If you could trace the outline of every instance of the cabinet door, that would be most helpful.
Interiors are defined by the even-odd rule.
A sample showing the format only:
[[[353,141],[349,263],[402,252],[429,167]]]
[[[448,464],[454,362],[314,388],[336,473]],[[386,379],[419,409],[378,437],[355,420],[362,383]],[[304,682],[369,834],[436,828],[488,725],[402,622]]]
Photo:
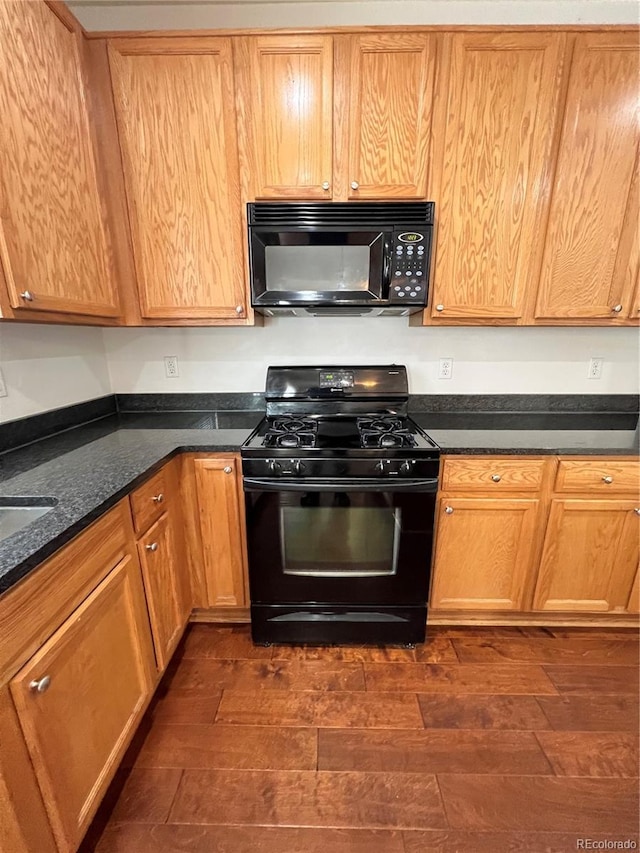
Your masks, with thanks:
[[[433,318],[501,318],[515,320],[524,314],[527,289],[535,286],[544,232],[539,223],[548,197],[549,167],[553,137],[558,112],[559,92],[566,37],[560,33],[461,33],[445,39],[444,69],[450,56],[448,92],[442,103],[434,129],[437,164],[433,182],[438,202],[436,213],[438,223],[432,312]]]
[[[242,607],[247,604],[246,583],[246,557],[240,509],[241,486],[235,458],[210,458],[195,461],[197,499],[200,522],[203,558],[209,607],[229,606]]]
[[[340,54],[344,59],[337,67],[340,78],[339,85],[347,90],[345,100],[348,105],[342,118],[347,124],[346,192],[349,199],[380,198],[400,198],[417,199],[426,197],[433,86],[436,50],[436,36],[426,34],[406,33],[402,34],[371,34],[339,37]]]
[[[188,577],[181,555],[175,528],[169,514],[165,513],[148,531],[139,541],[138,546],[144,581],[158,668],[160,672],[164,670],[182,634],[190,613],[190,596],[187,589]]]
[[[586,611],[626,611],[638,563],[639,521],[635,505],[629,500],[552,500],[534,602],[534,610]]]
[[[63,851],[75,851],[115,771],[129,740],[146,706],[152,687],[153,656],[143,590],[137,562],[126,556],[12,680],[10,688],[59,849]]]
[[[638,217],[637,164],[639,134],[638,79],[640,68],[636,34],[612,33],[577,34],[557,164],[536,313],[538,318],[612,318],[628,316],[638,263],[637,227]]]
[[[0,5],[0,242],[0,259],[7,285],[11,308],[110,317],[119,315],[119,303],[111,267],[110,247],[100,195],[76,31],[43,2],[16,2],[1,0]]]
[[[636,573],[634,582],[631,591],[627,607],[628,612],[633,613],[640,613],[640,566],[636,572]]]
[[[238,82],[239,132],[244,144],[250,194],[255,198],[332,199],[333,124],[332,120],[333,44],[331,36],[315,35],[265,35],[235,39],[234,47]]]
[[[231,43],[227,38],[148,39],[112,40],[109,47],[111,70],[142,316],[146,318],[240,318],[246,316],[244,285],[243,235],[238,177]]]
[[[430,605],[432,609],[461,609],[522,610],[528,581],[533,569],[536,520],[539,500],[478,499],[442,498],[439,505],[434,574]]]

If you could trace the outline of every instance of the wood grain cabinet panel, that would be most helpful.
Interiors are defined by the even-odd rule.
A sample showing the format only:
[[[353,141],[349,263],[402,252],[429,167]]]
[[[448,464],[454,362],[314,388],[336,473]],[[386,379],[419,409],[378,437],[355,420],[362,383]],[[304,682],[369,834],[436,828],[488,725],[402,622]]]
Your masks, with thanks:
[[[432,191],[437,201],[437,236],[432,313],[434,319],[462,318],[518,320],[524,315],[527,290],[535,286],[544,233],[539,224],[548,198],[551,151],[557,118],[566,35],[548,32],[507,33],[462,33],[445,37],[438,98],[441,103],[434,121],[435,167]]]
[[[390,198],[418,199],[427,197],[427,180],[436,44],[436,35],[420,33],[383,33],[335,37],[341,53],[347,60],[344,65],[337,65],[337,73],[343,76],[342,84],[348,92],[347,120],[348,152],[345,173],[342,177],[349,199]]]
[[[333,38],[325,35],[265,35],[239,38],[233,40],[238,83],[239,133],[244,144],[252,198],[332,199],[333,129]]]
[[[571,69],[568,93],[557,164],[536,312],[536,318],[583,319],[625,318],[629,315],[638,268],[638,168],[639,118],[638,79],[640,68],[637,32],[577,34]]]
[[[494,492],[498,493],[505,491],[537,491],[541,486],[545,463],[543,459],[530,460],[518,458],[493,458],[489,459],[477,458],[449,458],[444,461],[441,488],[446,491],[452,490]]]
[[[598,460],[561,460],[558,467],[555,485],[555,490],[561,492],[590,492],[593,496],[604,497],[611,493],[622,492],[640,493],[640,463],[632,461],[619,461],[612,457]]]
[[[492,499],[487,497],[469,498],[445,497],[439,501],[436,546],[430,609],[461,610],[522,610],[528,580],[534,570],[535,534],[539,500]]]
[[[245,319],[247,312],[244,281],[243,231],[240,199],[235,119],[231,40],[226,38],[145,38],[113,40],[109,43],[110,63],[142,317],[153,319]]]
[[[45,2],[14,2],[3,0],[0,4],[0,213],[0,259],[13,318],[33,311],[114,318],[121,312],[111,260],[111,249],[99,186],[76,30],[66,16],[63,21]]]
[[[146,705],[153,683],[153,661],[144,596],[137,561],[125,557],[10,682],[10,689],[53,830],[60,851],[75,851],[107,787]]]
[[[199,517],[206,590],[209,607],[242,607],[247,604],[246,551],[244,540],[244,514],[240,504],[242,493],[239,460],[234,457],[215,457],[195,460],[196,495]]]
[[[634,582],[631,591],[627,607],[628,612],[633,613],[640,613],[640,566],[636,572],[636,573]]]
[[[147,532],[138,543],[138,548],[150,618],[158,671],[163,672],[182,634],[191,610],[189,583],[186,565],[179,542],[179,534],[174,521],[166,512]]]
[[[533,606],[535,610],[588,611],[626,611],[638,564],[639,528],[640,521],[637,504],[629,500],[553,499],[551,507]]]

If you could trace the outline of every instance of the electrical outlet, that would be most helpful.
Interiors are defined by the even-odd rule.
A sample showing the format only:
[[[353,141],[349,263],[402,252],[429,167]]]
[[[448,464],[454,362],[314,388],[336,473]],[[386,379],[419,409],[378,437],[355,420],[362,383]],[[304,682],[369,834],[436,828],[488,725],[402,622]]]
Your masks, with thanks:
[[[167,378],[176,378],[179,376],[179,372],[178,357],[176,356],[164,356],[165,368],[165,374]]]
[[[451,379],[453,371],[453,358],[449,357],[445,358],[439,358],[439,364],[438,379]]]
[[[6,386],[3,375],[1,369],[0,371],[0,397],[4,397],[8,396],[8,392]]]
[[[600,357],[592,357],[589,364],[588,374],[587,375],[589,379],[601,379],[602,373],[604,359]]]

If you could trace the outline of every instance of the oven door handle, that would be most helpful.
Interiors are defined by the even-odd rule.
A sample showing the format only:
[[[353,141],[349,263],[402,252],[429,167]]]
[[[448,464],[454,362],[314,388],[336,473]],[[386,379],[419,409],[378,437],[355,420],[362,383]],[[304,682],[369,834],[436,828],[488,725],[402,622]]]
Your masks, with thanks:
[[[305,479],[295,480],[250,478],[244,477],[243,482],[244,491],[295,492],[335,492],[358,491],[385,492],[426,492],[435,493],[438,489],[438,478],[426,479],[354,479],[324,480]]]

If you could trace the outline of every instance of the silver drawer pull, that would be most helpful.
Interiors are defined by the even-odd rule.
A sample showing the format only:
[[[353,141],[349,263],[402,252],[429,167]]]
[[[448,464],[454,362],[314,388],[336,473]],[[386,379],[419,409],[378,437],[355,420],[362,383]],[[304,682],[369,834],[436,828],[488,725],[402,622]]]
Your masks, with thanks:
[[[158,544],[156,541],[145,546],[146,550],[152,552],[154,552],[158,550]]]
[[[613,481],[613,477],[609,476],[603,476],[602,479],[603,482],[607,484],[611,484]]]
[[[164,497],[163,493],[159,493],[159,494],[152,496],[152,501],[157,503],[161,503],[164,501]]]
[[[237,305],[235,308],[236,313],[239,315],[240,315],[244,313],[244,306],[242,305]]]
[[[501,476],[497,474],[495,474],[491,476],[492,481],[496,483],[501,481]]]
[[[359,187],[359,183],[356,181],[352,181],[350,185],[353,190],[357,190]]]
[[[619,313],[621,312],[623,307],[622,304],[618,304],[618,305],[613,306],[611,310],[615,313]]]
[[[231,473],[233,469],[229,466],[225,466],[223,469],[223,470],[225,474],[229,474]]]
[[[29,684],[29,688],[32,692],[43,693],[49,688],[51,681],[51,677],[47,675],[40,679],[32,680]]]
[[[20,296],[23,300],[28,301],[30,302],[34,300],[34,296],[33,295],[29,290],[26,290],[22,292],[21,291]]]
[[[640,516],[640,508],[635,508],[635,510],[634,510],[636,514]]]
[[[446,506],[445,509],[445,513],[451,515],[454,511],[453,507],[449,506]]]
[[[322,186],[322,189],[325,190],[325,191],[330,189],[330,182],[328,181],[324,181],[321,186]]]
[[[436,305],[436,309],[439,313],[440,312],[444,311],[444,306],[443,304],[440,304]]]

